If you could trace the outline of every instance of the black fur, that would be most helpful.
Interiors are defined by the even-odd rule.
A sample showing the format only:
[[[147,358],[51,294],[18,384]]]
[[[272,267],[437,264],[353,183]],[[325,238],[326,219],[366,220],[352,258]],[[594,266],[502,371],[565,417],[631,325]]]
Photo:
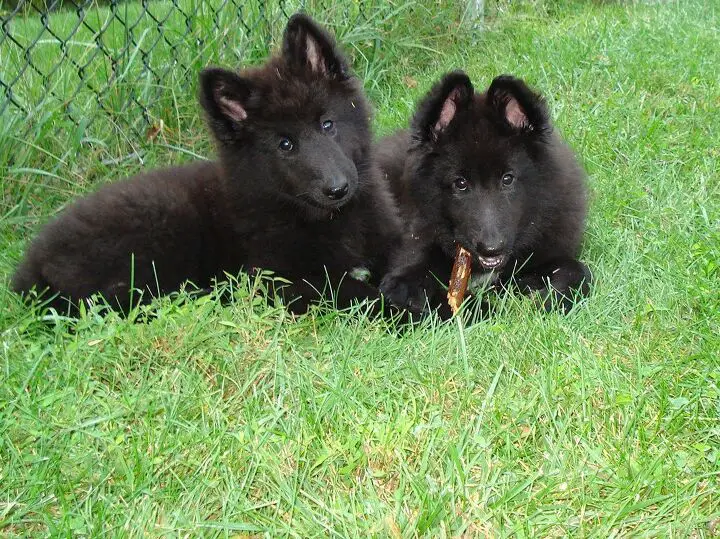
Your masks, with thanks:
[[[473,275],[477,281],[499,287],[514,283],[525,293],[538,292],[546,309],[557,303],[563,311],[569,309],[578,293],[584,295],[589,291],[590,273],[585,265],[577,260],[580,251],[586,214],[585,174],[572,152],[553,129],[545,101],[518,79],[508,76],[497,77],[484,94],[477,94],[465,72],[457,71],[445,76],[419,104],[409,132],[402,131],[377,143],[378,160],[392,186],[408,224],[403,247],[393,259],[391,271],[383,279],[381,290],[393,303],[418,311],[428,304],[449,316],[443,284],[447,286],[457,243],[473,253]]]
[[[293,282],[281,291],[293,312],[301,313],[331,290],[337,307],[346,307],[356,300],[381,298],[376,284],[387,268],[386,256],[400,239],[400,222],[391,195],[373,163],[370,126],[371,112],[358,79],[350,74],[347,62],[332,38],[306,15],[294,15],[287,24],[281,56],[270,59],[264,66],[237,73],[215,68],[204,70],[200,76],[200,101],[217,144],[219,160],[157,171],[107,186],[71,206],[41,231],[15,274],[12,287],[23,294],[34,288],[57,296],[52,305],[63,309],[98,292],[125,311],[131,304],[131,273],[135,290],[143,291],[142,301],[176,290],[188,281],[201,288],[209,287],[216,278],[255,268],[268,269]],[[366,267],[377,280],[368,284],[346,274],[358,267]]]

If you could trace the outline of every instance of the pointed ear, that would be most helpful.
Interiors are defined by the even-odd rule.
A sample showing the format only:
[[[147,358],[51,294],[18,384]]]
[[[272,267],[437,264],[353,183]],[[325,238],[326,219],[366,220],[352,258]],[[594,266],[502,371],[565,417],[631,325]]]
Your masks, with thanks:
[[[248,118],[248,103],[253,92],[252,83],[233,72],[218,68],[209,68],[203,70],[200,75],[200,102],[206,112],[211,130],[221,139],[225,139],[238,129]]]
[[[301,13],[292,16],[289,20],[286,27],[283,40],[282,55],[289,65],[298,70],[304,70],[319,75],[340,80],[344,80],[350,78],[350,72],[347,61],[338,48],[333,38],[310,17]]]
[[[425,141],[436,141],[439,134],[446,130],[457,116],[465,110],[472,101],[474,89],[468,76],[462,71],[457,70],[445,75],[430,91],[420,103],[412,122],[413,136],[417,139]]]
[[[487,93],[488,102],[491,108],[495,110],[498,116],[512,131],[528,133],[530,132],[541,133],[551,129],[550,118],[544,98],[534,92],[521,80],[511,76],[504,75],[496,78],[492,81]]]

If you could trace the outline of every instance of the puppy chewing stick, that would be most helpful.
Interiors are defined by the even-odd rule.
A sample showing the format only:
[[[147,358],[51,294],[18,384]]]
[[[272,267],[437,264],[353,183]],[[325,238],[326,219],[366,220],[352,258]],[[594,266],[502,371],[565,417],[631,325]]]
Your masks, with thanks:
[[[468,285],[471,273],[472,259],[471,253],[458,244],[456,248],[456,253],[449,283],[447,297],[448,303],[453,313],[456,314],[462,304]]]

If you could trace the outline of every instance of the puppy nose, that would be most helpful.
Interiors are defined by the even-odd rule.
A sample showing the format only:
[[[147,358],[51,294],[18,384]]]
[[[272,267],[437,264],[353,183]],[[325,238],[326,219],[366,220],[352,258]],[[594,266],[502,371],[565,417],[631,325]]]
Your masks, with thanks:
[[[501,254],[504,250],[504,241],[500,240],[492,243],[481,243],[477,245],[477,251],[483,255],[490,256],[495,256]]]
[[[342,198],[347,194],[349,190],[349,186],[347,182],[333,184],[325,188],[323,192],[329,199],[334,200],[338,200]]]

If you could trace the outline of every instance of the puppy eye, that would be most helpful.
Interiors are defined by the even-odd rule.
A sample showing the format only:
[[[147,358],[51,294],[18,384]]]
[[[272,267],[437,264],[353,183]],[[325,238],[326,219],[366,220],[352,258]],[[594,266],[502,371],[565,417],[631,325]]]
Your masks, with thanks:
[[[334,124],[332,120],[325,120],[321,125],[323,131],[328,132],[332,131]]]
[[[511,173],[507,173],[502,176],[502,183],[504,186],[508,186],[512,184],[515,180],[515,176]]]
[[[285,137],[280,140],[279,147],[281,150],[289,152],[290,151],[294,148],[294,146],[292,142],[289,138]]]
[[[454,186],[457,190],[461,191],[465,191],[468,187],[468,181],[463,177],[457,177],[454,181]]]

